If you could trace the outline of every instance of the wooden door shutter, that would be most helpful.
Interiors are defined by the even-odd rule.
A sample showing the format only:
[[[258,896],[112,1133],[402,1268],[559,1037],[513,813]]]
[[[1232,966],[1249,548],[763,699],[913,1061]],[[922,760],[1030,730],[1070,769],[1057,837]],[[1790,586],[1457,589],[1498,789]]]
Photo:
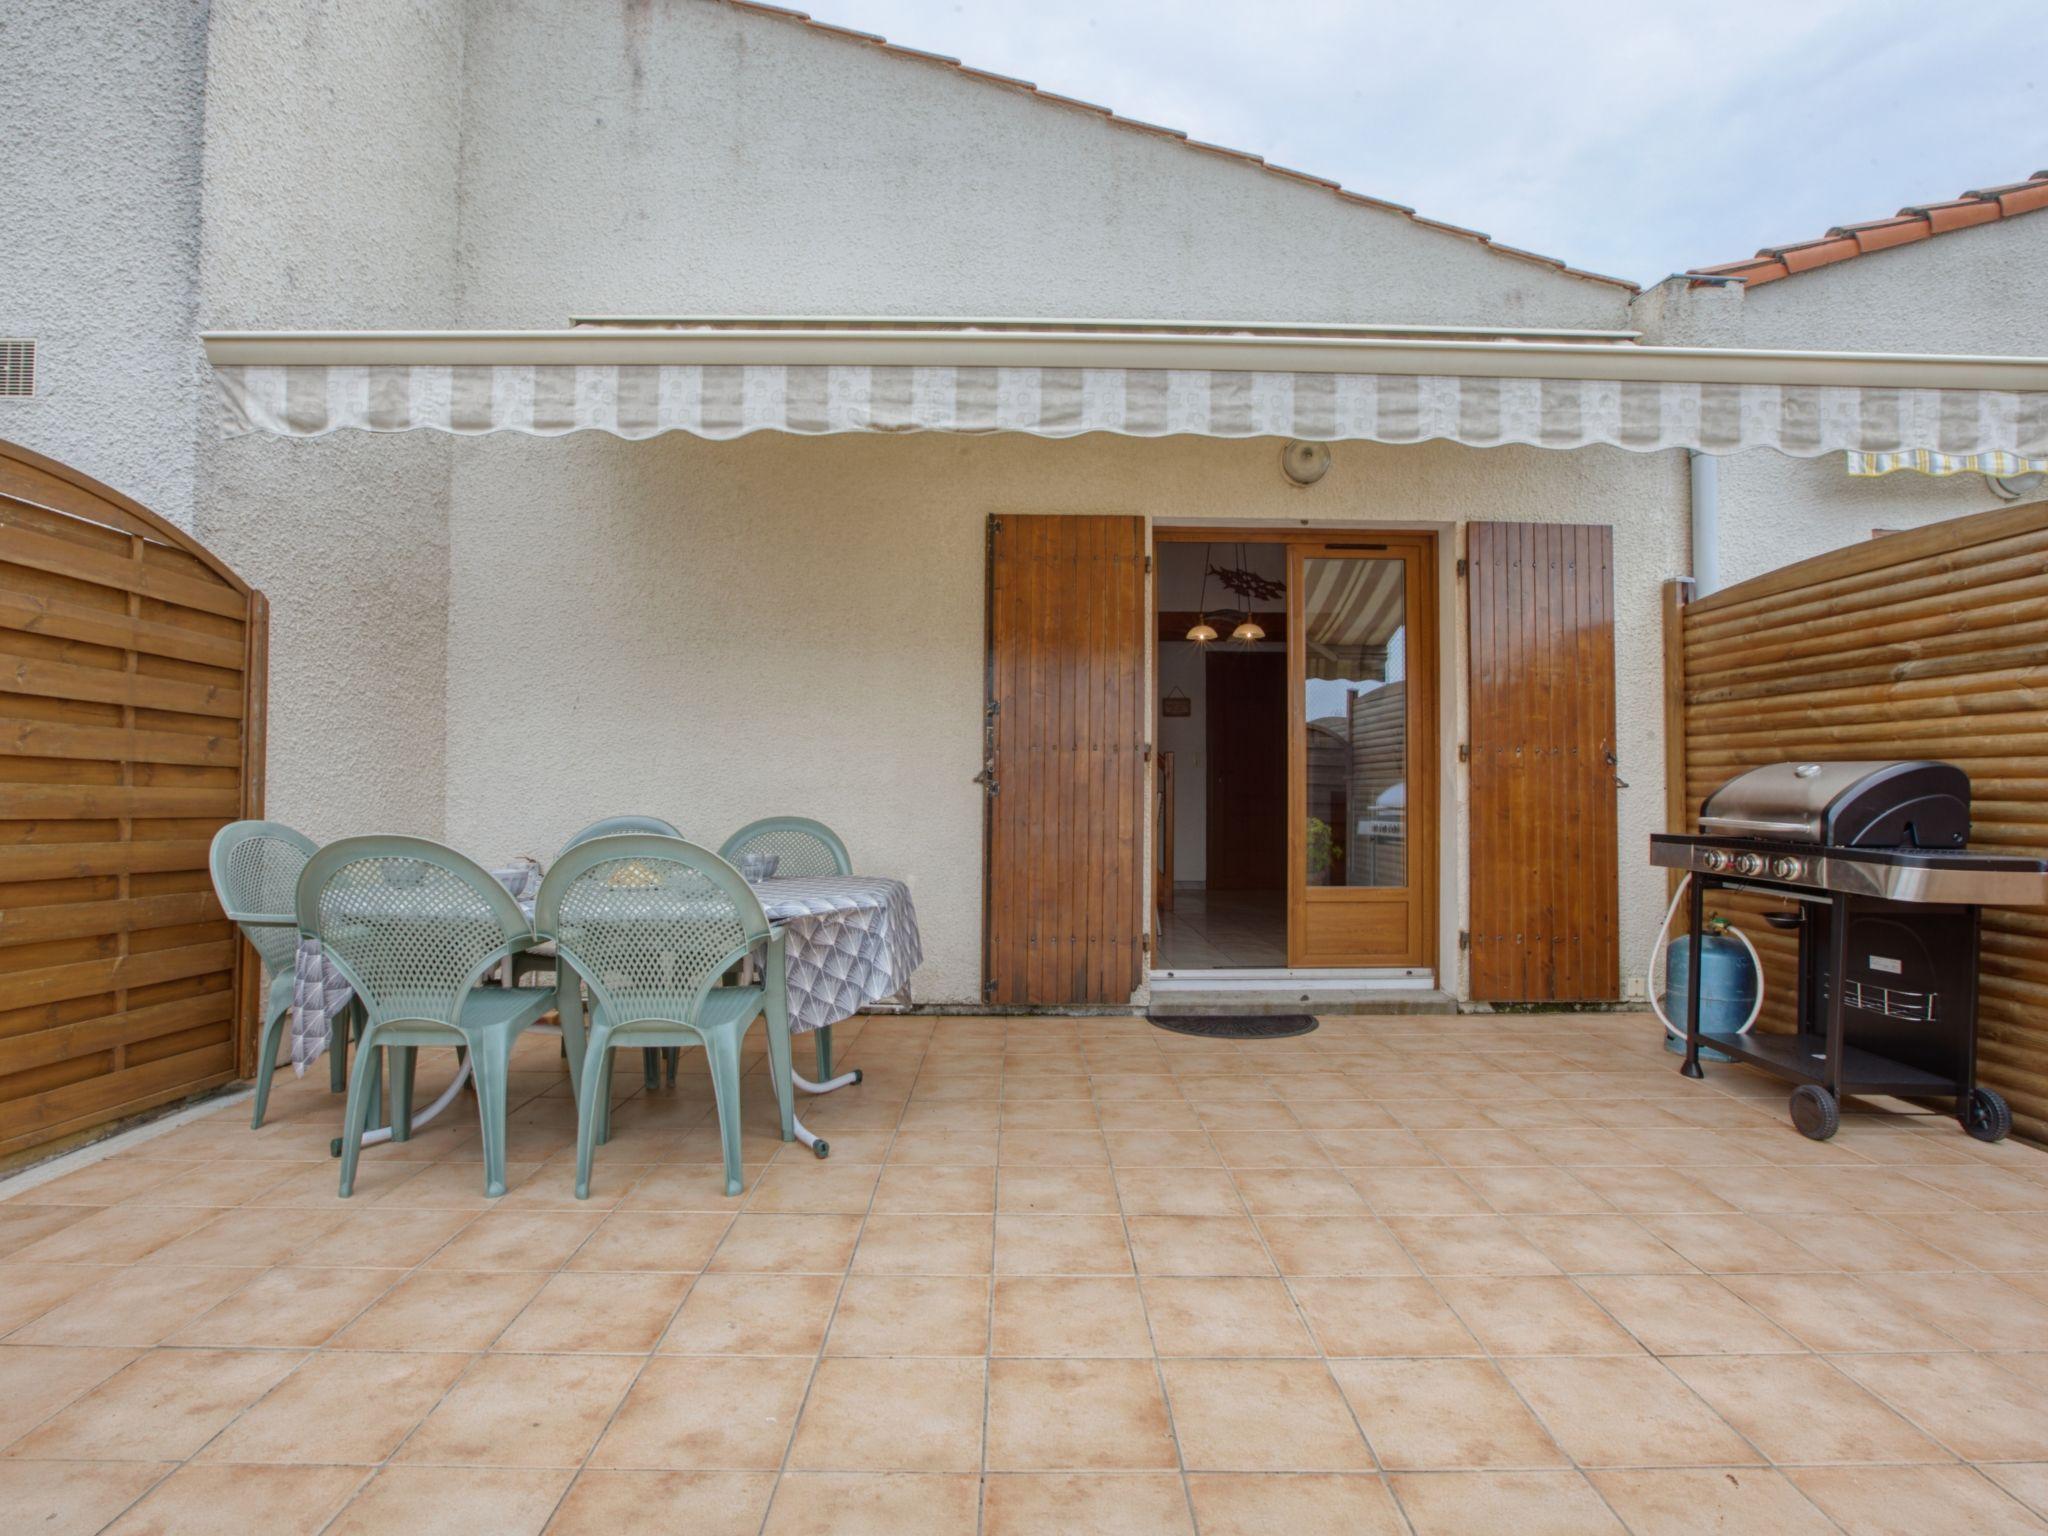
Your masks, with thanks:
[[[988,548],[988,725],[992,779],[987,796],[984,983],[990,1001],[1020,1006],[1126,1002],[1140,980],[1142,962],[1142,842],[1146,800],[1144,667],[1146,538],[1142,518],[1114,516],[1006,515],[990,520]]]
[[[262,814],[265,601],[181,530],[73,469],[0,442],[0,1169],[44,1147],[252,1072],[259,964],[217,905],[207,868],[210,839],[224,822]]]
[[[1519,523],[1475,523],[1469,526],[1471,989],[1474,999],[1496,1001],[1589,1001],[1615,998],[1619,979],[1614,675],[1611,528]]]

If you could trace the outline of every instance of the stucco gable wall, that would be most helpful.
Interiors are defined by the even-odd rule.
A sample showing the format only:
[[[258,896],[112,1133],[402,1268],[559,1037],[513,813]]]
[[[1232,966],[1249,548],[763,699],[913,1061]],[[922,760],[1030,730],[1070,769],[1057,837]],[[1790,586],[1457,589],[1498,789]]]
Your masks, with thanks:
[[[1865,255],[1761,286],[1743,294],[1738,344],[1748,346],[1919,352],[2048,355],[2048,213],[2032,213]]]
[[[558,325],[568,312],[880,313],[1283,318],[1609,327],[1625,323],[1627,291],[1521,261],[1296,182],[941,67],[907,60],[794,23],[699,0],[630,7],[584,0],[494,0],[473,6],[466,48],[463,213],[466,324],[487,326]]]

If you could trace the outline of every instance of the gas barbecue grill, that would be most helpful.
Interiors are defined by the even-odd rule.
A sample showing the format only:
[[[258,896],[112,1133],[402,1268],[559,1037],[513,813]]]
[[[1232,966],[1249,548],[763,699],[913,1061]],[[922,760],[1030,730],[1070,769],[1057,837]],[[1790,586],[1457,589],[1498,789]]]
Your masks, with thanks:
[[[1651,864],[1688,871],[1691,954],[1700,955],[1707,891],[1746,890],[1795,904],[1765,920],[1798,933],[1797,1032],[1786,1036],[1704,1032],[1699,1029],[1700,964],[1687,972],[1685,1076],[1703,1077],[1698,1052],[1708,1046],[1799,1085],[1791,1096],[1791,1120],[1806,1136],[1824,1140],[1838,1129],[1840,1099],[1848,1093],[1955,1099],[1957,1118],[1973,1138],[1996,1142],[2011,1131],[2011,1114],[2002,1097],[1974,1081],[1980,907],[2048,905],[2048,859],[1969,852],[1970,784],[1964,771],[1943,762],[1784,762],[1743,773],[1717,790],[1702,806],[1699,835],[1652,834]]]

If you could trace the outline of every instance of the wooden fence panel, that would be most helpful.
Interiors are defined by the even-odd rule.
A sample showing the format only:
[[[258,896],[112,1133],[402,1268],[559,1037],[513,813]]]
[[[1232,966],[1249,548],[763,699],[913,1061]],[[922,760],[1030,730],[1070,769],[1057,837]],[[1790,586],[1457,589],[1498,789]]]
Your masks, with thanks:
[[[1704,796],[1751,766],[1796,759],[1921,758],[1953,762],[1972,775],[1974,848],[2048,857],[2048,524],[2048,507],[2036,503],[1888,536],[1796,564],[1688,603],[1675,583],[1666,604],[1667,723],[1682,717],[1682,729],[1666,729],[1672,830],[1691,830]],[[2010,1099],[2018,1128],[2034,1140],[2048,1139],[2048,912],[1986,909],[1980,986],[1979,1076]],[[1736,921],[1764,958],[1768,1000],[1758,1028],[1790,1030],[1797,941],[1760,920],[1778,902],[1717,891],[1713,905]]]
[[[207,871],[208,844],[220,824],[261,813],[268,612],[262,597],[184,533],[122,495],[64,466],[0,441],[0,1169],[108,1124],[247,1075],[253,1064],[257,961],[218,908]]]

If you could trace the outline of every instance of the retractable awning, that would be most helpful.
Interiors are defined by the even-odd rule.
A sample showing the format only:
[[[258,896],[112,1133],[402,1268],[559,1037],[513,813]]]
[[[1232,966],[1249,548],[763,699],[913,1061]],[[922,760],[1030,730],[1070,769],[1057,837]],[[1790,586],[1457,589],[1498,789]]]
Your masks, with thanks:
[[[593,430],[636,439],[677,431],[719,440],[765,430],[804,434],[929,431],[1069,437],[1090,433],[1416,442],[1730,452],[1763,447],[1802,457],[1836,452],[2048,455],[2048,359],[1640,346],[1625,333],[1259,325],[1177,326],[1131,322],[720,320],[597,323],[551,332],[218,332],[204,337],[233,431],[309,438],[342,429],[551,435]]]

